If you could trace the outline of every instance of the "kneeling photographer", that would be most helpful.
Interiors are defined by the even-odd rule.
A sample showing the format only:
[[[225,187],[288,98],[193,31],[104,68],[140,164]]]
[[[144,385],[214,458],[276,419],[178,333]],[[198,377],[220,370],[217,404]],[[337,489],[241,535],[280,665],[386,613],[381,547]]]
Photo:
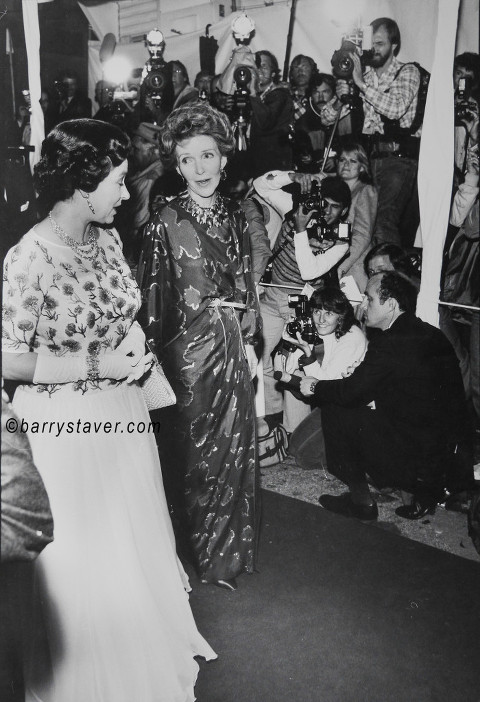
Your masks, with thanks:
[[[287,324],[283,336],[286,341],[298,350],[290,355],[288,367],[289,373],[303,373],[318,380],[334,380],[347,376],[363,359],[367,346],[367,338],[356,322],[354,310],[346,296],[339,288],[331,286],[315,290],[309,301],[309,313],[316,336],[315,341],[323,342],[319,348],[307,342],[303,333],[296,330],[295,321]],[[291,437],[289,452],[303,469],[326,468],[325,446],[324,442],[320,408],[316,407],[296,428]],[[291,392],[285,392],[285,413],[289,415],[289,406],[294,398]],[[292,386],[290,376],[284,374],[282,378],[287,391]]]
[[[348,239],[338,239],[349,227],[344,221],[351,203],[351,193],[345,182],[336,176],[322,181],[321,196],[315,193],[317,179],[309,174],[273,171],[254,180],[254,188],[261,197],[284,218],[267,271],[268,281],[264,275],[263,281],[266,285],[260,299],[263,324],[263,358],[266,416],[275,415],[281,422],[283,409],[283,393],[273,376],[273,366],[272,353],[281,339],[285,324],[291,319],[293,310],[289,302],[289,294],[302,291],[308,281],[309,291],[327,285],[325,277],[329,272],[333,283],[338,285],[335,267],[347,254],[349,249]],[[288,420],[287,431],[291,431],[311,411],[308,404],[299,401],[296,416]],[[295,204],[291,194],[281,188],[296,182],[296,190],[301,192]]]

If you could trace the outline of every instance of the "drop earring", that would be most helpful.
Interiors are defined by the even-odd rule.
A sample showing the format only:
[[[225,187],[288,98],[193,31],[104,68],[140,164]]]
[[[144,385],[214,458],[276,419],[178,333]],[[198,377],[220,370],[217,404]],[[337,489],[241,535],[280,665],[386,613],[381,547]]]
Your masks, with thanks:
[[[95,215],[96,214],[93,206],[89,198],[89,194],[87,193],[84,194],[81,190],[80,192],[81,196],[87,201],[87,204],[93,215]]]
[[[220,178],[222,181],[226,180],[227,175],[224,169],[222,169],[220,174]]]

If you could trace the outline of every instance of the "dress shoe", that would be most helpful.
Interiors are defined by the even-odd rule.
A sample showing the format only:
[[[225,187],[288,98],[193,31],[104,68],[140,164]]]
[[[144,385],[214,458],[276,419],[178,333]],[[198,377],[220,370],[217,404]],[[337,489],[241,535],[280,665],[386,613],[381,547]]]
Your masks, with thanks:
[[[402,505],[395,510],[396,515],[409,520],[418,520],[428,515],[433,515],[435,512],[436,504],[428,503],[422,504],[416,501],[409,505]]]
[[[237,588],[237,583],[234,577],[229,579],[222,580],[224,579],[222,579],[215,582],[214,584],[218,587],[231,591],[235,591]]]
[[[201,580],[201,584],[210,584],[229,591],[235,591],[237,588],[237,583],[234,577],[229,579],[222,579],[215,581],[209,582],[205,580]]]
[[[352,500],[350,493],[345,493],[339,496],[327,495],[323,495],[318,498],[321,506],[330,511],[343,516],[352,518],[356,518],[363,521],[370,521],[378,519],[378,508],[376,504],[368,505],[363,505],[355,504]]]

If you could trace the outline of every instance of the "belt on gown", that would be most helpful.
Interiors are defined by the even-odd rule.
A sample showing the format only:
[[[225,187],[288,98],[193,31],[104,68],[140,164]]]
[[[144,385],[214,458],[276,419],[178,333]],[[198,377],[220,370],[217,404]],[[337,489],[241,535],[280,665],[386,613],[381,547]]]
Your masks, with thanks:
[[[218,308],[230,308],[242,310],[246,310],[247,308],[246,304],[237,302],[229,301],[218,298],[213,298],[209,304],[208,307],[216,310],[223,330],[225,344],[224,347],[225,365],[228,361],[227,354],[227,337],[224,324],[219,312]],[[236,315],[235,318],[239,332],[240,340],[244,357],[248,361],[240,323]]]

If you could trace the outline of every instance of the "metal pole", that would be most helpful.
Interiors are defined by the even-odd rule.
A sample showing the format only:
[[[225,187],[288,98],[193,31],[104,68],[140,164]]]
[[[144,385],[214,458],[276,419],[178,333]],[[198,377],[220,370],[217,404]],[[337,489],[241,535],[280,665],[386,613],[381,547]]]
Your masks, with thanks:
[[[293,30],[295,20],[295,16],[297,0],[292,0],[292,4],[290,14],[289,26],[287,40],[285,59],[283,73],[283,81],[288,81],[288,75],[290,60],[291,49]]]

